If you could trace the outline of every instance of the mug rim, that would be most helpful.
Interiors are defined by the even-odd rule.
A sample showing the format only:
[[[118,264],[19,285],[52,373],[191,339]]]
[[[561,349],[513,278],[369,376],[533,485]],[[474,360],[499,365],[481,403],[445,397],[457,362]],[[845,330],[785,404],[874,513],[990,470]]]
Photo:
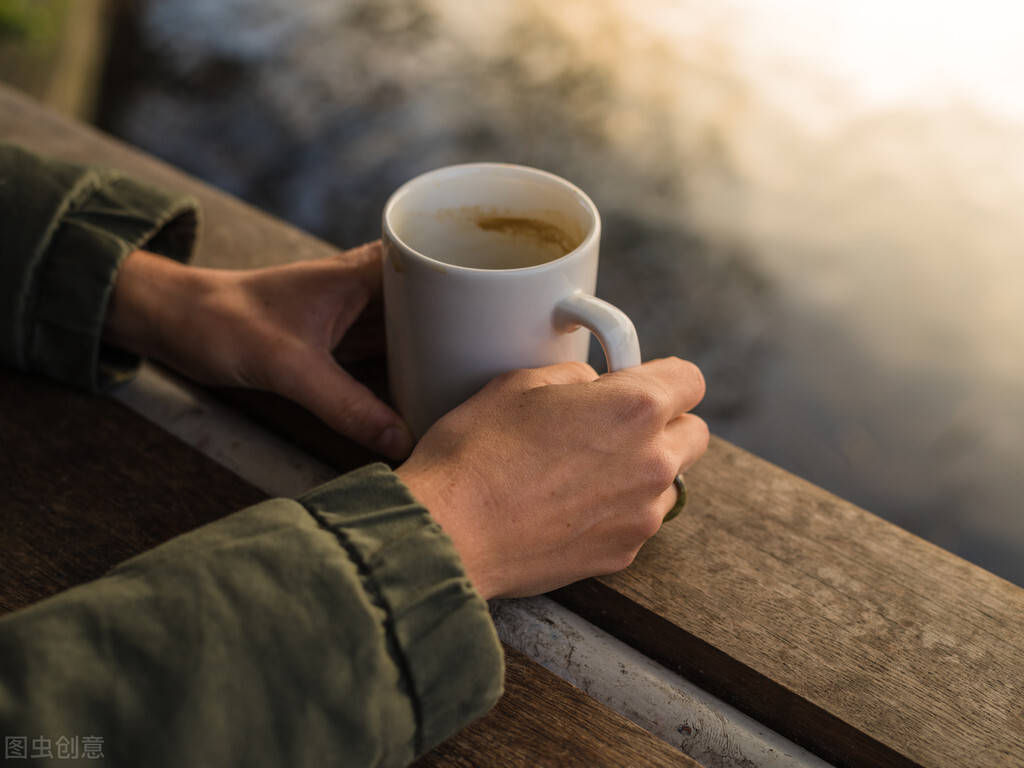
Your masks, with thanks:
[[[419,174],[400,185],[388,198],[383,208],[382,223],[384,236],[407,254],[448,270],[469,273],[510,273],[539,272],[549,269],[553,269],[583,252],[595,240],[599,238],[601,230],[600,214],[595,204],[581,188],[561,176],[535,167],[518,164],[498,162],[472,162],[442,166]],[[506,268],[471,267],[453,264],[431,257],[412,247],[394,231],[390,223],[390,215],[394,208],[413,186],[418,186],[431,178],[457,174],[474,169],[484,170],[495,169],[505,169],[545,178],[568,190],[578,198],[590,214],[593,222],[579,244],[572,250],[554,259],[531,266]]]

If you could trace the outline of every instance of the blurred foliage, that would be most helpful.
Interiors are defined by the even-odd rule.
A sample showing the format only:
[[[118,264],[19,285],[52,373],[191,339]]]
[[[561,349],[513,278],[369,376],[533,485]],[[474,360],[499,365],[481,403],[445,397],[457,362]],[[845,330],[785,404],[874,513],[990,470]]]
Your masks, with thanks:
[[[47,42],[53,35],[56,28],[56,22],[66,6],[68,0],[0,0],[0,42],[16,41],[23,42]]]

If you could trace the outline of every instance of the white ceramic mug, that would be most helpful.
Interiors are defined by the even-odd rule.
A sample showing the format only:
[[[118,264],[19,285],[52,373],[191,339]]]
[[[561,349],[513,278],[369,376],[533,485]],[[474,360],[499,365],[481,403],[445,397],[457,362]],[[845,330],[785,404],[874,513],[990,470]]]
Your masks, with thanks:
[[[641,364],[636,328],[621,310],[595,297],[601,225],[598,210],[586,194],[568,181],[542,170],[509,164],[475,163],[442,168],[420,175],[400,187],[387,201],[383,214],[384,263],[383,279],[390,387],[394,403],[418,438],[440,417],[475,393],[494,376],[506,371],[577,360],[586,362],[589,344],[587,329],[597,336],[606,354],[609,371]]]

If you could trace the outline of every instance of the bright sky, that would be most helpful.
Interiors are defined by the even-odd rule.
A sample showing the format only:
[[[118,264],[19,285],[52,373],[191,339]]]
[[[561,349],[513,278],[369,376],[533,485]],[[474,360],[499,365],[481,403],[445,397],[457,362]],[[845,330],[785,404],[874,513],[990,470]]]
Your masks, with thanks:
[[[822,73],[844,80],[869,106],[911,100],[929,103],[965,100],[1006,117],[1024,119],[1024,46],[1021,42],[1021,31],[1024,27],[1024,4],[1010,0],[855,0],[734,0],[730,3],[743,35],[753,42],[759,55],[813,62]]]

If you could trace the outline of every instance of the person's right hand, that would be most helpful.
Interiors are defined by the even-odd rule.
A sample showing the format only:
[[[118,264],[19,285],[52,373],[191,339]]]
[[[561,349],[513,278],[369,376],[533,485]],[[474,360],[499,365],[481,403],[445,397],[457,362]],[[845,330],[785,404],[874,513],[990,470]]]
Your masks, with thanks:
[[[676,358],[666,358],[601,376],[585,363],[568,363],[502,375],[433,425],[397,473],[454,541],[470,580],[485,598],[536,595],[586,577],[618,571],[629,565],[644,542],[657,531],[678,497],[672,480],[705,452],[709,437],[705,422],[688,412],[704,397],[704,379],[695,365]]]

